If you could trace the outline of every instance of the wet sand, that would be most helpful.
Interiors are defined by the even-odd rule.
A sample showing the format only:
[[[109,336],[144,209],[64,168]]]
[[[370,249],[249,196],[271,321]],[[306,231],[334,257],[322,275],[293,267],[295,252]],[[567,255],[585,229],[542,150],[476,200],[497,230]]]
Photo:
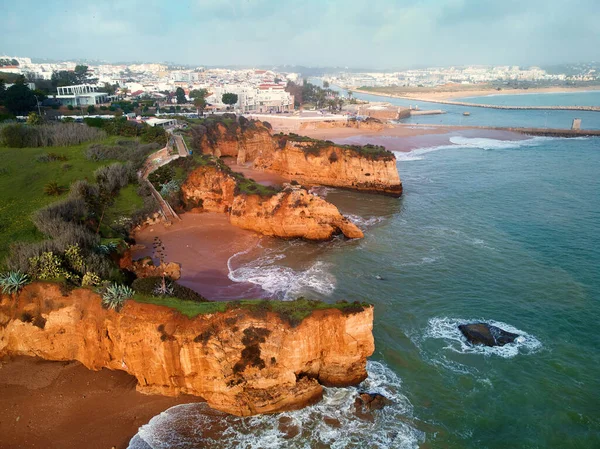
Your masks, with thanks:
[[[152,245],[154,237],[160,237],[166,249],[166,262],[179,262],[182,267],[182,276],[179,283],[195,290],[210,300],[226,300],[246,298],[261,298],[265,293],[254,284],[233,282],[228,277],[229,271],[227,263],[232,256],[255,246],[261,237],[256,233],[233,226],[229,222],[226,214],[212,213],[186,213],[181,215],[182,221],[167,227],[162,223],[145,228],[135,234],[136,244],[144,246],[135,248],[133,252],[134,259],[152,255]]]
[[[39,358],[20,356],[0,360],[0,449],[38,448],[43,449],[96,449],[127,448],[129,441],[137,432],[139,427],[164,410],[178,404],[201,401],[202,399],[190,396],[172,397],[144,395],[135,391],[136,379],[124,372],[104,369],[100,371],[90,371],[77,362],[62,362],[46,361]]]

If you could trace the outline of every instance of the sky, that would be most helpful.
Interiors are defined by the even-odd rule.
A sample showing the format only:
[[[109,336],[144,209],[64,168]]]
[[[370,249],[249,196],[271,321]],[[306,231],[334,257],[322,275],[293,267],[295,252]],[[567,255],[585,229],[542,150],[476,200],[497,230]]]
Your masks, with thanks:
[[[477,64],[490,65],[541,65],[600,60],[600,0],[167,0],[17,0],[0,0],[0,13],[3,30],[0,39],[0,55],[67,60],[78,59],[120,61],[169,62],[202,66],[228,66],[292,65],[386,69]]]

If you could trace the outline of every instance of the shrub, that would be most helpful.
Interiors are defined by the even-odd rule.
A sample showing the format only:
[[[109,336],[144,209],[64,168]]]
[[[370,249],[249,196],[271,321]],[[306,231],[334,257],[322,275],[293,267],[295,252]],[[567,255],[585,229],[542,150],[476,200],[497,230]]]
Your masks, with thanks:
[[[195,291],[187,287],[183,286],[172,280],[167,278],[173,293],[166,295],[183,300],[199,302],[208,302],[208,300]],[[146,295],[156,295],[157,288],[162,286],[162,277],[150,277],[146,278],[139,278],[133,281],[132,287],[138,293]]]
[[[87,141],[101,139],[106,137],[106,133],[101,130],[84,125],[75,123],[63,123],[61,122],[38,125],[11,124],[5,125],[0,129],[0,140],[4,146],[13,148],[63,146],[76,145]]]
[[[170,182],[175,176],[175,170],[168,164],[159,168],[151,173],[148,177],[148,179],[156,189],[160,189],[162,185]]]
[[[64,155],[52,152],[50,153],[45,153],[40,155],[36,157],[36,161],[39,162],[44,163],[58,161],[65,161],[69,159]]]
[[[6,273],[0,274],[0,287],[3,293],[8,294],[16,293],[26,285],[29,281],[28,275],[23,273],[19,271],[12,271]]]
[[[100,277],[96,274],[88,271],[84,275],[82,279],[82,285],[83,287],[90,286],[95,286],[100,285],[101,281]]]
[[[51,196],[59,196],[66,190],[55,181],[51,181],[53,182],[46,183],[44,186],[43,190],[46,195]]]
[[[160,148],[160,145],[153,143],[141,145],[133,141],[118,141],[115,146],[110,146],[98,144],[91,144],[86,151],[86,158],[93,161],[108,160],[130,161],[136,169],[142,166],[149,154]]]
[[[102,305],[108,309],[117,310],[117,311],[121,309],[126,299],[133,297],[136,292],[129,287],[121,284],[112,284],[106,287],[102,295]]]

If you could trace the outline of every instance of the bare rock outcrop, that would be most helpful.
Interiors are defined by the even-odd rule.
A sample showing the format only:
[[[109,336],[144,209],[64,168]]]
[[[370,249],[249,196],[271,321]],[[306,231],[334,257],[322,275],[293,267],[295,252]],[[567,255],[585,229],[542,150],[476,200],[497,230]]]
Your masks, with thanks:
[[[7,354],[37,356],[50,360],[77,360],[91,370],[106,368],[125,371],[136,377],[138,390],[144,393],[169,395],[190,394],[203,397],[211,407],[237,415],[270,413],[299,408],[321,399],[323,385],[349,386],[366,379],[366,358],[374,352],[372,307],[355,308],[347,312],[336,309],[315,310],[295,327],[277,313],[252,311],[243,308],[188,318],[169,308],[128,300],[120,312],[102,308],[100,296],[88,289],[77,289],[64,296],[57,284],[37,283],[25,287],[18,295],[0,295],[0,356]]]
[[[183,201],[190,208],[198,207],[205,211],[227,213],[230,221],[233,225],[267,235],[288,238],[303,238],[311,240],[327,240],[342,232],[347,238],[363,238],[363,234],[358,227],[346,219],[334,205],[298,186],[287,185],[282,191],[265,194],[258,193],[254,194],[240,191],[239,182],[234,175],[214,166],[201,166],[192,171],[181,188]]]

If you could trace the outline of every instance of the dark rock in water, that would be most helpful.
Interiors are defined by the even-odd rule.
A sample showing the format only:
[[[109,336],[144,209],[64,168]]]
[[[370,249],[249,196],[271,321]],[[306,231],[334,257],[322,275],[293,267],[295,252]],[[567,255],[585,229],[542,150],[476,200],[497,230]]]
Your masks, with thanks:
[[[359,398],[362,403],[362,405],[366,410],[370,411],[383,409],[387,405],[391,404],[391,401],[383,395],[376,393],[371,393],[363,392],[359,394]]]
[[[484,323],[473,323],[460,325],[457,327],[471,344],[479,344],[491,347],[496,346],[504,346],[505,344],[514,342],[519,335],[504,330],[495,326]]]

